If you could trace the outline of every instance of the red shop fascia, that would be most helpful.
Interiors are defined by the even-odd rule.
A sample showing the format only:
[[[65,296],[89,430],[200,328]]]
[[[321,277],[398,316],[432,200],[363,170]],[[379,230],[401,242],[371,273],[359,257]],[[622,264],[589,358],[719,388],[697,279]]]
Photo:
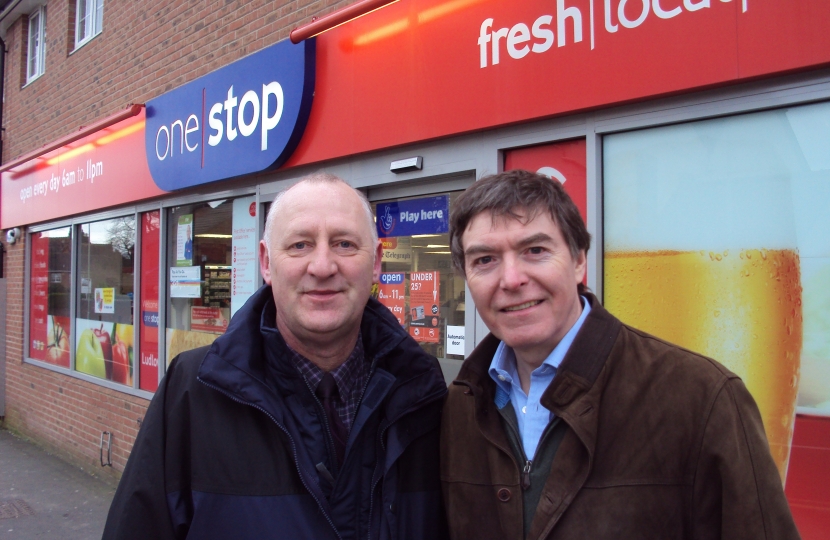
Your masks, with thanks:
[[[407,157],[418,144],[452,145],[456,137],[493,130],[513,130],[569,118],[592,111],[653,103],[739,85],[756,85],[756,95],[788,83],[805,89],[816,83],[827,85],[830,50],[830,13],[825,0],[593,0],[498,2],[483,0],[403,0],[316,37],[316,89],[305,131],[292,155],[275,173],[279,179],[349,160],[350,164],[379,152]],[[74,140],[2,167],[2,206],[0,224],[6,230],[125,204],[174,196],[155,185],[146,162],[143,109]],[[798,415],[786,490],[805,538],[808,530],[830,527],[830,422],[822,416]],[[584,179],[571,188],[594,230],[602,226],[595,184],[587,187]],[[498,166],[536,167],[535,156],[526,157],[507,142],[499,151]],[[591,143],[577,142],[576,150],[596,177],[599,159]],[[601,291],[599,274],[594,273],[592,287]],[[429,163],[422,172],[406,178],[427,177]],[[828,99],[819,92],[814,99]]]

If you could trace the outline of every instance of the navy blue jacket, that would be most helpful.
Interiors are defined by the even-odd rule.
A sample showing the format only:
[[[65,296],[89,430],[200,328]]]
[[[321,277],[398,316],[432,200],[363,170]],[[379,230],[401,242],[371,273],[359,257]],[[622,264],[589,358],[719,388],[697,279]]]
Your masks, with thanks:
[[[262,287],[234,317],[226,333],[208,347],[182,353],[172,362],[146,414],[111,507],[103,539],[257,539],[268,538],[359,539],[440,539],[448,536],[440,492],[438,441],[440,415],[446,388],[437,360],[427,354],[409,337],[386,308],[371,298],[365,309],[361,327],[366,357],[372,360],[372,372],[352,428],[343,465],[337,472],[328,457],[320,405],[293,364],[277,359],[286,352],[284,341],[273,328],[275,310],[270,286]],[[333,485],[320,474],[317,464],[322,463],[337,476]]]

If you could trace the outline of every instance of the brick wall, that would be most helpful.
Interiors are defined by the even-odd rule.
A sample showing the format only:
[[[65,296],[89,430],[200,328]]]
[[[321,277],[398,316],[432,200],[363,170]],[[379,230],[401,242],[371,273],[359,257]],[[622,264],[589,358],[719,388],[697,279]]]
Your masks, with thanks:
[[[104,0],[103,32],[78,50],[74,50],[74,0],[49,0],[47,5],[46,66],[44,75],[25,87],[25,17],[10,27],[5,38],[9,53],[6,58],[3,162],[24,154],[124,108],[128,103],[141,103],[285,38],[293,27],[352,2],[348,0],[163,1]],[[6,356],[7,368],[6,426],[20,432],[53,452],[104,475],[116,478],[123,469],[149,401],[23,362],[24,344],[24,241],[7,247],[6,274],[8,287]],[[113,433],[113,468],[99,467],[99,443],[102,430]]]

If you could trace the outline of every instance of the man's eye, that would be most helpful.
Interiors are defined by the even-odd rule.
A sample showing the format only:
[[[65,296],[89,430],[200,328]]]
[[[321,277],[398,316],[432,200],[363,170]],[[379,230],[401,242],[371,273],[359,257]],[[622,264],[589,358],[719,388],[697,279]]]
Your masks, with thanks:
[[[490,256],[483,256],[485,257],[480,257],[474,260],[473,264],[477,266],[489,264],[494,259]]]
[[[540,247],[532,247],[528,249],[528,252],[535,255],[541,254],[544,252],[544,248]]]
[[[297,242],[292,245],[293,250],[294,249],[300,250],[305,249],[306,245],[307,246],[306,242]]]
[[[338,243],[338,247],[342,248],[343,249],[348,249],[354,246],[355,245],[351,242],[347,241],[342,241]]]

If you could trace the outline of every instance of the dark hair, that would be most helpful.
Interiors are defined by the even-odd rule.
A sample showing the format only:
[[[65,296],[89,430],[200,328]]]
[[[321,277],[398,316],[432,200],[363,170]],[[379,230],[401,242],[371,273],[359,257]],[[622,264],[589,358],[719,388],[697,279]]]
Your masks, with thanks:
[[[450,239],[453,264],[463,275],[465,261],[462,240],[462,236],[473,219],[483,212],[491,212],[493,220],[508,216],[526,223],[535,218],[539,212],[548,211],[552,220],[559,228],[569,248],[572,257],[576,259],[581,251],[588,252],[591,238],[575,204],[559,182],[542,175],[523,170],[512,170],[482,178],[476,182],[454,201],[450,214]]]

